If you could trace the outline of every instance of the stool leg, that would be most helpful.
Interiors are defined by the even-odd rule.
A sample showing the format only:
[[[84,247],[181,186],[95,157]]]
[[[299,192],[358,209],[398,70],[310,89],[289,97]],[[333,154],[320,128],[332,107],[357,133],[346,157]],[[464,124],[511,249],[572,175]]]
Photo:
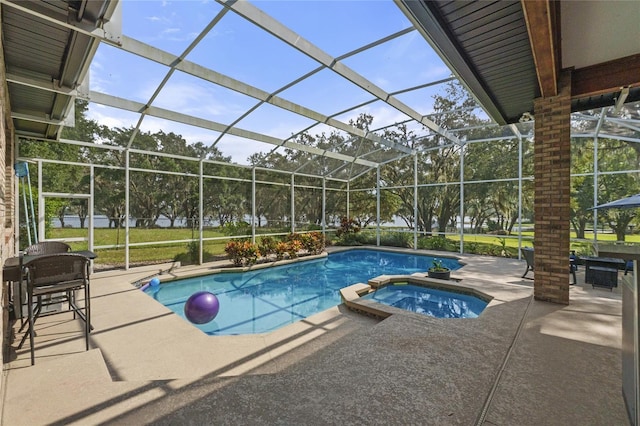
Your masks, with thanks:
[[[31,365],[35,365],[34,336],[34,322],[33,301],[32,294],[28,294],[28,311],[29,333],[30,343],[31,361]]]

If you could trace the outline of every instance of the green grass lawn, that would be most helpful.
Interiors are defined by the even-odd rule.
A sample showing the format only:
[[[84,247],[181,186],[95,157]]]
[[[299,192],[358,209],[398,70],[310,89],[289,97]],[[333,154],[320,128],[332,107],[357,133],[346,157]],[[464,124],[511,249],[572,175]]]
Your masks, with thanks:
[[[471,235],[464,238],[465,244],[472,243],[487,245],[492,245],[502,247],[504,243],[504,247],[508,248],[512,256],[517,256],[518,243],[518,235],[509,236],[489,235]],[[576,234],[572,231],[569,238],[571,238],[570,249],[575,250],[578,255],[590,255],[594,254],[593,240],[594,236],[593,232],[585,233],[585,240],[576,241]],[[527,247],[533,246],[534,232],[522,232],[522,246]],[[608,242],[612,242],[616,241],[616,235],[611,233],[597,233],[597,241]],[[640,243],[640,235],[635,234],[626,236],[625,243]],[[460,236],[448,236],[448,238],[459,243]]]
[[[117,245],[121,248],[97,249],[93,250],[98,254],[95,264],[124,264],[125,260],[125,229],[95,228],[94,233],[94,247]],[[130,263],[149,263],[173,261],[177,256],[188,253],[188,244],[183,242],[157,244],[130,247]],[[156,242],[171,240],[190,240],[195,234],[190,229],[176,228],[164,228],[146,229],[130,228],[130,235],[129,240],[131,244]],[[204,241],[204,251],[214,256],[224,254],[224,248],[227,240],[231,238],[216,230],[204,230],[204,238],[227,237],[223,240],[209,241]],[[52,228],[47,235],[47,239],[88,238],[88,230],[75,228]],[[87,242],[69,242],[74,250],[87,249]]]
[[[189,257],[189,245],[185,242],[172,242],[130,247],[130,263],[135,264],[166,262],[172,261],[179,257],[183,260]],[[106,265],[123,265],[125,261],[125,229],[95,228],[94,233],[94,247],[116,246],[120,248],[99,248],[95,250],[98,255],[95,263]],[[482,235],[470,235],[465,237],[465,251],[469,248],[482,246],[481,254],[489,254],[500,255],[504,248],[510,257],[517,257],[518,241],[518,236]],[[131,244],[142,243],[151,243],[170,240],[190,240],[197,237],[197,232],[183,228],[162,228],[146,229],[130,228],[130,235],[129,240]],[[227,241],[233,237],[226,235],[218,229],[204,229],[204,238],[224,238],[220,240],[204,242],[205,260],[224,255],[224,248]],[[88,230],[76,228],[50,228],[47,233],[47,239],[88,238]],[[572,241],[570,248],[580,254],[593,254],[593,244],[589,241]],[[523,232],[523,246],[533,246],[533,232]],[[615,234],[607,233],[598,233],[598,241],[616,241]],[[74,250],[87,249],[87,241],[82,242],[69,242]],[[631,243],[640,243],[640,235],[627,235],[626,242]],[[459,244],[460,235],[450,235],[446,239]],[[593,232],[585,235],[587,240],[593,240]],[[571,238],[575,240],[575,234],[571,232]],[[269,230],[261,229],[263,233]]]
[[[499,243],[500,239],[504,239],[506,241],[506,245],[510,247],[518,247],[518,236],[516,235],[511,236],[489,235],[475,235],[471,236],[465,236],[465,242],[492,243],[494,244]],[[598,241],[616,241],[616,235],[609,233],[606,234],[598,233]],[[635,235],[627,235],[625,242],[628,243],[640,243],[640,235],[633,234]],[[522,232],[523,241],[532,242],[534,237],[534,232]],[[591,241],[593,240],[593,233],[585,233],[585,239]],[[448,236],[451,240],[459,241],[459,236]],[[570,236],[571,239],[575,239],[576,235],[573,231]]]

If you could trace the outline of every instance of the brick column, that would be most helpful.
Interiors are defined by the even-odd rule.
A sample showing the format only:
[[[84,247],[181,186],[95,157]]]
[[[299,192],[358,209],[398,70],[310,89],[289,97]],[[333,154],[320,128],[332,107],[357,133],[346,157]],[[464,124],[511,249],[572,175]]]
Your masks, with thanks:
[[[561,77],[559,92],[557,96],[545,98],[539,98],[534,101],[535,129],[534,156],[534,223],[535,235],[534,240],[535,256],[534,299],[562,304],[569,304],[569,260],[570,238],[570,146],[571,76],[569,72],[564,72]]]
[[[13,171],[14,151],[15,147],[14,140],[15,134],[12,121],[5,71],[2,41],[0,39],[0,223],[0,262],[4,263],[5,259],[14,254],[14,223],[13,219],[15,194],[15,175]],[[8,287],[0,281],[2,288],[0,294],[1,314],[0,341],[2,345],[1,355],[3,363],[7,361],[6,355],[9,347],[11,337],[8,304]],[[0,33],[3,30],[0,24]],[[1,388],[4,383],[0,383]]]

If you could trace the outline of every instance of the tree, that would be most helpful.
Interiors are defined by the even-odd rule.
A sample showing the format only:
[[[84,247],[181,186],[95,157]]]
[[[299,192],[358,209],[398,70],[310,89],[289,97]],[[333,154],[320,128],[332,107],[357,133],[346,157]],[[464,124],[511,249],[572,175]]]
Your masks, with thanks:
[[[593,169],[593,141],[580,139],[578,140],[572,140],[571,170],[574,175],[571,180],[571,198],[570,202],[571,214],[571,224],[577,238],[581,239],[585,238],[585,234],[588,224],[593,222],[593,211],[589,209],[593,206],[594,192],[594,181],[593,176],[588,175]]]
[[[600,174],[598,181],[598,203],[600,204],[628,196],[640,192],[640,186],[637,176],[629,173]],[[637,152],[625,143],[617,141],[602,139],[599,151],[603,156],[598,161],[603,170],[628,170],[632,166],[637,166],[638,162]],[[636,217],[636,209],[607,209],[598,214],[615,233],[617,241],[624,241],[629,225]]]
[[[55,161],[43,163],[43,176],[32,176],[32,184],[37,185],[40,178],[42,185],[46,192],[52,192],[85,194],[89,193],[88,167],[71,165],[65,163],[87,163],[88,148],[54,142],[24,139],[19,142],[19,156],[52,160]],[[64,127],[61,136],[65,139],[79,140],[85,142],[94,142],[99,128],[98,124],[92,120],[88,120],[85,116],[88,106],[87,102],[78,100],[75,105],[75,127]],[[83,213],[79,203],[70,199],[59,199],[53,200],[47,199],[46,214],[47,221],[54,216],[58,217],[61,226],[65,227],[65,216],[68,212]]]

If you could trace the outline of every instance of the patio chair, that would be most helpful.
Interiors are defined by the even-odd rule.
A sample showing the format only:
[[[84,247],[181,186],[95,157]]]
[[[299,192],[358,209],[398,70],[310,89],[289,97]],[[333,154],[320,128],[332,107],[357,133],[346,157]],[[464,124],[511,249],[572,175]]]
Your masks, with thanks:
[[[525,278],[529,271],[534,271],[534,249],[529,247],[522,247],[521,252],[523,256],[527,263],[525,271],[521,278]],[[570,259],[569,264],[569,271],[573,278],[573,282],[570,284],[574,285],[577,283],[577,279],[576,275],[577,265],[575,264],[573,259]]]
[[[24,255],[42,255],[60,253],[65,253],[71,251],[71,247],[67,244],[63,242],[55,241],[42,241],[29,246],[24,250]]]
[[[33,256],[60,253],[65,253],[71,251],[71,247],[67,243],[56,241],[43,241],[31,245],[25,248],[23,252],[25,256]],[[20,272],[25,270],[24,269],[21,256],[20,261],[20,266],[16,274],[10,278],[15,278],[16,286],[17,286],[14,293],[17,295],[17,300],[14,300],[14,309],[16,309],[15,304],[19,305],[18,306],[19,317],[23,320],[23,300],[25,300],[25,291],[23,285],[23,277],[19,276]],[[23,321],[20,330],[25,326],[25,322]]]
[[[57,253],[59,254],[43,255],[26,262],[25,266],[27,285],[28,313],[28,330],[23,337],[19,347],[23,344],[28,333],[30,338],[31,364],[35,364],[34,343],[34,324],[37,318],[41,315],[43,306],[43,295],[52,298],[46,303],[61,303],[66,302],[69,310],[60,310],[46,313],[46,315],[59,314],[73,311],[74,317],[78,316],[84,323],[85,345],[87,350],[89,349],[90,317],[90,291],[89,268],[90,260],[83,255],[72,253]],[[82,306],[77,305],[76,296],[76,290],[84,290],[84,300]]]
[[[527,263],[525,271],[521,278],[525,278],[529,271],[534,271],[534,248],[522,247],[521,250],[522,255],[526,262]]]

